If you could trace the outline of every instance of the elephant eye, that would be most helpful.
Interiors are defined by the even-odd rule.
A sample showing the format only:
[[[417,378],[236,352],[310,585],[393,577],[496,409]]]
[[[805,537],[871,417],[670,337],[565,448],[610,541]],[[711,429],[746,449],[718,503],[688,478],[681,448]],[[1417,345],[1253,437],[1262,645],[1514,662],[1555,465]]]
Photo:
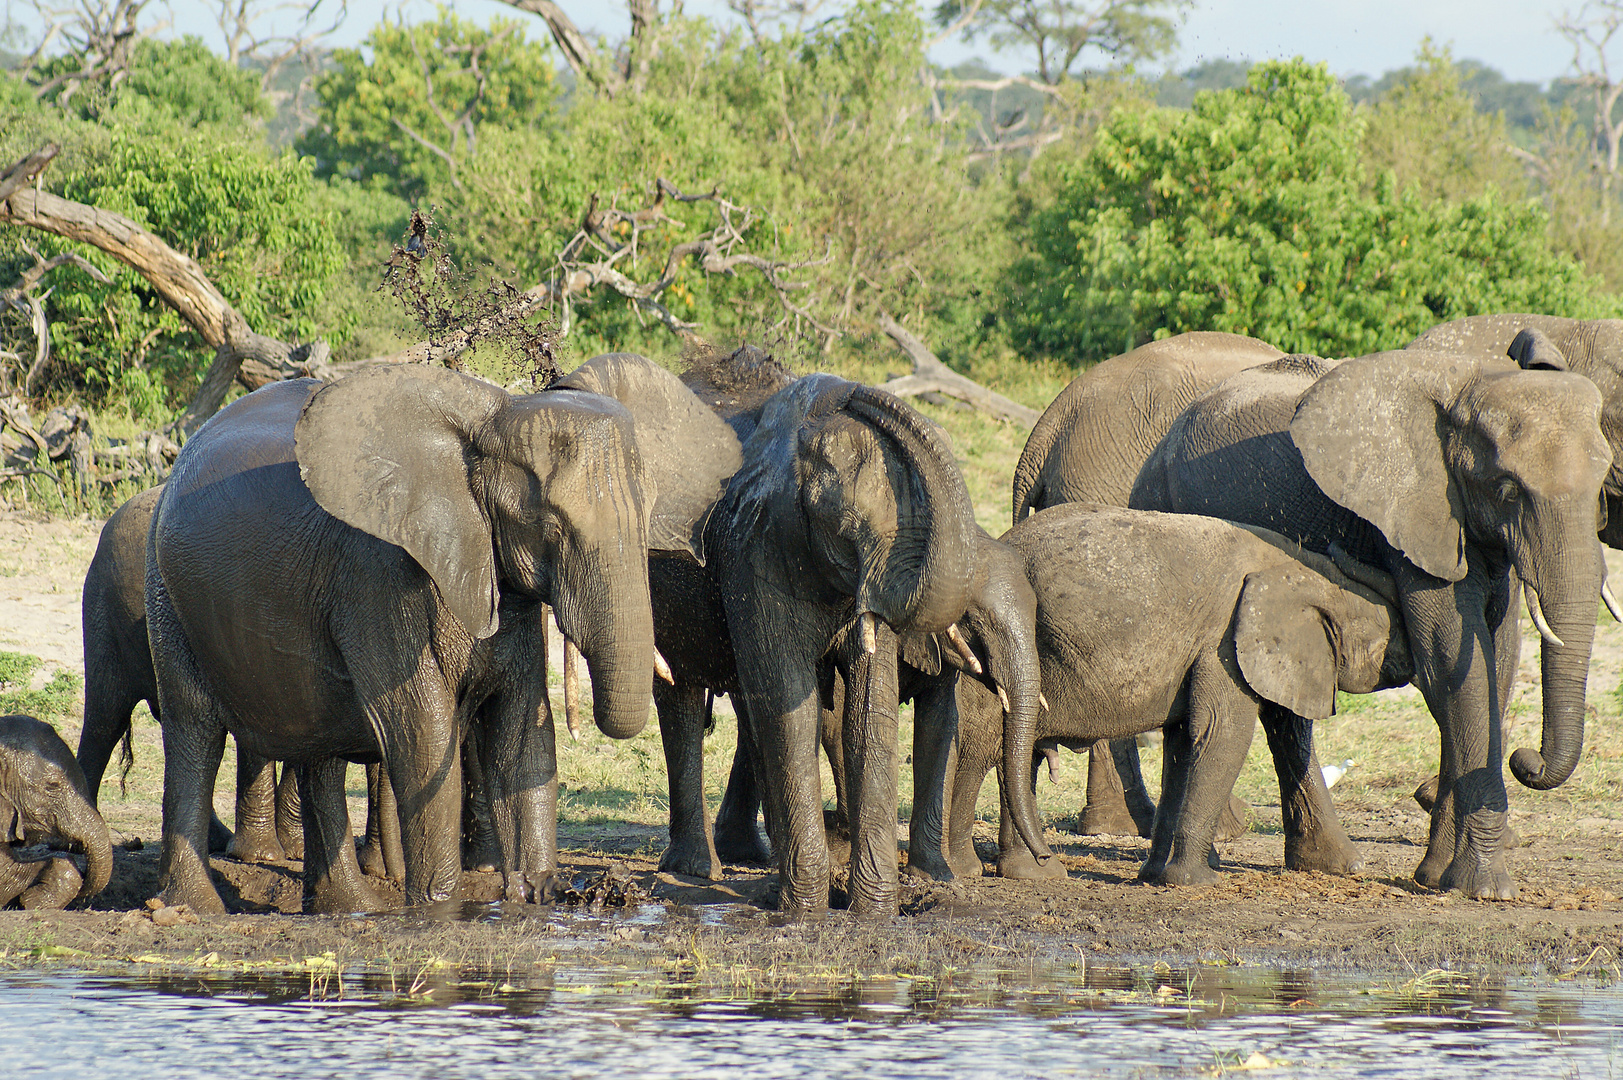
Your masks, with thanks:
[[[1521,494],[1520,486],[1513,480],[1507,477],[1500,480],[1497,486],[1496,495],[1500,502],[1507,503],[1512,503],[1518,500]]]

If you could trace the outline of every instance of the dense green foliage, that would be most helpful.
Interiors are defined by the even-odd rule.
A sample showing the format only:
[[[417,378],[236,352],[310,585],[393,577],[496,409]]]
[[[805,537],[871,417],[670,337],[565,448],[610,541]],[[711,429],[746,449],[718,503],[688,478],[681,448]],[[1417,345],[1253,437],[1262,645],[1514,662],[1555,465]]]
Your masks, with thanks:
[[[1300,62],[1258,64],[1244,89],[1202,93],[1187,113],[1160,109],[1117,113],[1085,155],[1063,165],[1058,197],[1030,218],[1031,251],[1015,268],[1008,312],[1019,344],[1077,360],[1098,359],[1157,336],[1197,329],[1227,330],[1263,338],[1286,350],[1348,356],[1398,346],[1437,322],[1483,311],[1529,310],[1563,314],[1595,314],[1602,306],[1599,283],[1574,261],[1548,248],[1545,211],[1537,202],[1492,187],[1458,202],[1433,197],[1385,169],[1368,184],[1361,144],[1368,124],[1325,69]]]

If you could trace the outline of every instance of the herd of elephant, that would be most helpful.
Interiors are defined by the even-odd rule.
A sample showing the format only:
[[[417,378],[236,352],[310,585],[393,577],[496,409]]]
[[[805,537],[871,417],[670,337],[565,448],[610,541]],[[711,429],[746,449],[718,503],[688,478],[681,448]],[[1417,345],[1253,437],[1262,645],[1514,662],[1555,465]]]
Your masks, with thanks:
[[[1072,382],[1037,421],[1014,475],[1014,527],[996,541],[976,525],[962,474],[942,431],[891,394],[822,373],[797,377],[754,347],[693,362],[681,377],[631,353],[599,355],[540,393],[517,395],[458,371],[415,365],[372,369],[327,385],[306,378],[271,385],[231,403],[187,442],[164,486],[135,497],[108,521],[84,586],[86,711],[77,764],[48,726],[22,717],[0,721],[0,807],[19,840],[53,835],[84,847],[85,873],[62,857],[22,864],[0,846],[0,901],[59,905],[107,885],[112,855],[94,795],[137,702],[147,700],[161,725],[165,757],[160,899],[208,915],[226,910],[207,870],[211,848],[251,860],[303,855],[306,911],[351,912],[381,907],[368,873],[400,876],[408,904],[450,898],[465,863],[501,871],[507,901],[543,901],[555,891],[558,771],[547,679],[547,615],[590,670],[594,722],[615,739],[637,735],[656,705],[671,790],[666,871],[714,878],[725,861],[776,862],[782,910],[815,913],[830,904],[831,852],[849,842],[847,891],[853,912],[883,916],[898,908],[898,703],[916,705],[907,872],[940,878],[983,872],[972,838],[979,789],[997,767],[1002,804],[998,868],[1008,878],[1065,875],[1044,841],[1033,777],[1045,754],[1092,747],[1084,829],[1148,835],[1147,882],[1210,882],[1229,795],[1260,720],[1279,777],[1287,867],[1349,873],[1362,863],[1338,821],[1312,748],[1313,722],[1333,715],[1336,696],[1414,683],[1442,732],[1439,774],[1422,789],[1432,826],[1417,882],[1488,899],[1516,894],[1505,864],[1504,717],[1520,650],[1518,590],[1542,638],[1543,742],[1509,756],[1519,782],[1544,790],[1565,782],[1581,756],[1589,653],[1606,579],[1602,543],[1623,547],[1623,324],[1504,314],[1443,323],[1403,350],[1338,361],[1293,354],[1232,333],[1183,333],[1101,363]],[[739,716],[738,750],[714,826],[704,798],[702,741],[724,692]],[[213,818],[212,791],[228,731],[239,746],[237,834]],[[344,800],[346,763],[368,763],[372,807],[359,855]],[[1133,735],[1165,731],[1160,806],[1144,792]],[[818,748],[831,763],[839,811],[825,816]]]

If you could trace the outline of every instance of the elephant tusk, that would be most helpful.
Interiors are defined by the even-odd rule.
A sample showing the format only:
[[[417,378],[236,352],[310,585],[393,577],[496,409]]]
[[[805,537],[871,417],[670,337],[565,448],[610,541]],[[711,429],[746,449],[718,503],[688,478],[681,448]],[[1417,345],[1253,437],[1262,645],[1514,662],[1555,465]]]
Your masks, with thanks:
[[[1044,711],[1049,710],[1050,706],[1045,696],[1040,691],[1038,697],[1040,709]]]
[[[671,686],[675,684],[673,673],[668,663],[656,647],[654,654],[654,665],[655,671],[659,678]]]
[[[1531,584],[1524,583],[1524,593],[1530,617],[1538,630],[1545,643],[1558,647],[1564,647],[1564,642],[1556,635],[1547,622],[1541,608],[1541,604],[1538,594]]]
[[[1605,604],[1615,621],[1623,622],[1623,614],[1618,601],[1611,591],[1607,582],[1603,579],[1601,587],[1601,595]]]
[[[877,648],[875,622],[875,615],[871,612],[865,612],[858,618],[861,627],[862,645],[864,653],[868,655],[873,655]]]
[[[1001,685],[996,687],[998,696],[1002,709],[1005,714],[1009,713],[1011,709],[1009,698]]]
[[[564,707],[566,726],[572,739],[578,741],[580,737],[579,710],[579,670],[581,654],[571,639],[564,637],[563,679]]]
[[[978,658],[963,637],[956,624],[948,626],[946,633],[949,641],[970,670],[977,675],[984,674],[983,667]]]

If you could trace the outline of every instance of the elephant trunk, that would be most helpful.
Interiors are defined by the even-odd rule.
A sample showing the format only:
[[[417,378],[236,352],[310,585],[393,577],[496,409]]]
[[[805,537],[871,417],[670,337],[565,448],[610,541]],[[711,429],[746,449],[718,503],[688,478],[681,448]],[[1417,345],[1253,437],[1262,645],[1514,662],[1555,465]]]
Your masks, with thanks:
[[[977,535],[972,506],[961,472],[942,434],[920,414],[889,394],[861,386],[852,393],[848,407],[897,443],[914,470],[913,510],[921,519],[915,523],[904,523],[894,545],[872,578],[864,581],[858,599],[859,611],[874,610],[896,630],[943,631],[963,615],[971,600]]]
[[[1006,795],[1014,825],[1034,857],[1042,861],[1053,854],[1044,841],[1042,823],[1034,796],[1033,765],[1040,706],[1040,675],[1035,643],[1035,600],[1033,596],[1029,621],[1011,628],[1008,634],[1008,655],[1000,656],[994,651],[990,672],[999,687],[1005,710],[1003,717],[1003,759]]]
[[[1572,542],[1573,562],[1589,564],[1562,575],[1521,574],[1529,610],[1542,636],[1541,661],[1543,700],[1543,725],[1540,751],[1520,747],[1510,756],[1510,769],[1522,785],[1544,791],[1566,782],[1579,761],[1583,743],[1586,685],[1601,585],[1601,555],[1598,543],[1586,536]]]
[[[555,610],[561,632],[579,648],[591,678],[594,722],[605,735],[617,739],[633,738],[645,728],[652,705],[655,651],[653,621],[645,560],[641,566],[615,565],[594,567],[585,573],[579,587],[561,587]]]
[[[86,802],[59,818],[56,834],[63,840],[80,844],[86,854],[87,864],[82,885],[77,895],[78,900],[96,895],[106,887],[111,878],[113,863],[111,839],[108,827],[97,811]]]

